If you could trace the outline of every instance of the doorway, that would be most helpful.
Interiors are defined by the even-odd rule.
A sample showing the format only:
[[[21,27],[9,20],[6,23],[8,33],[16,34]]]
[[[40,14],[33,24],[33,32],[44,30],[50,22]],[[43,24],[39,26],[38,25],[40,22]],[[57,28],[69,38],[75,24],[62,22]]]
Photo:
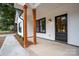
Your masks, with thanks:
[[[65,42],[67,42],[67,14],[63,14],[63,15],[56,16],[55,19],[55,40]]]

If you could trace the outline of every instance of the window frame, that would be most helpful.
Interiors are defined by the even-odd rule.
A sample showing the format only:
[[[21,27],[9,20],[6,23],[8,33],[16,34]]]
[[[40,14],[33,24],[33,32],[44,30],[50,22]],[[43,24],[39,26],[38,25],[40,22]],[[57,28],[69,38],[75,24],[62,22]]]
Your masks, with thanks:
[[[21,22],[17,25],[19,25],[19,32],[21,33],[22,32],[21,23]]]
[[[36,20],[36,31],[37,33],[46,33],[46,21],[46,17],[43,17],[43,18]],[[41,31],[41,29],[43,25],[42,24],[42,20],[44,20],[45,22],[45,26],[44,24],[45,28],[44,32],[43,32],[43,28]],[[37,24],[38,22],[38,26]],[[38,31],[37,29],[38,27]]]

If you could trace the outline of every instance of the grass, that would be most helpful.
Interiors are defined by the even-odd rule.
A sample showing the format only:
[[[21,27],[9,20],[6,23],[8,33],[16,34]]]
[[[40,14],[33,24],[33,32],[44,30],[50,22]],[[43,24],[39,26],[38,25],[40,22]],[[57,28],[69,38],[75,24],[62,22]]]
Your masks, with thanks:
[[[0,34],[7,34],[14,33],[14,31],[0,31]]]

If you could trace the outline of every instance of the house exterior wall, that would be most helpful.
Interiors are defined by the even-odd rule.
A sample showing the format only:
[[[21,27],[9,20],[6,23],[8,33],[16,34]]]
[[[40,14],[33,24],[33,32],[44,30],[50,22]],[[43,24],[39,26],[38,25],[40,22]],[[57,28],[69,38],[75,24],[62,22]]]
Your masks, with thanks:
[[[19,18],[19,14],[18,11],[16,11],[17,15],[17,33],[22,37],[23,37],[23,19],[22,21],[23,17],[23,13],[21,17],[22,19]],[[28,29],[27,27],[28,35],[28,37],[32,37],[33,35],[32,36],[33,31],[32,26],[33,28],[32,23],[33,25],[32,21],[33,22],[31,18],[29,17],[28,17],[27,21],[27,25]],[[19,23],[21,23],[21,25],[22,31],[20,33],[19,30]]]
[[[68,32],[68,42],[66,43],[79,46],[79,25],[78,27],[79,21],[79,4],[41,4],[37,9],[37,20],[41,18],[46,17],[46,33],[36,33],[37,35],[37,37],[44,38],[50,40],[55,40],[55,16],[61,15],[67,13],[68,15],[68,21],[67,19],[68,25],[67,23],[68,27],[68,30],[67,28]],[[28,37],[33,36],[33,21],[32,16],[29,16],[27,21],[28,21],[27,25],[28,24],[27,28],[28,26]],[[21,20],[22,24],[22,28],[23,28],[23,21],[18,18],[18,24]],[[18,34],[22,36],[23,38],[23,29],[22,32],[22,33],[17,32],[19,33]],[[49,19],[53,20],[50,22],[48,22],[48,18]],[[18,28],[18,25],[17,26]]]
[[[28,37],[33,37],[33,18],[31,18],[32,16],[29,17],[28,15],[27,23],[27,27]]]
[[[78,25],[79,21],[79,4],[57,4],[59,5],[52,4],[41,4],[37,9],[37,19],[39,19],[43,17],[46,17],[46,33],[37,33],[37,37],[45,38],[51,40],[55,40],[55,16],[61,15],[67,13],[68,15],[68,30],[67,28],[68,32],[68,42],[66,43],[79,46],[79,29]],[[51,21],[49,24],[48,19],[52,19],[52,23]],[[52,6],[54,5],[54,7]]]
[[[23,37],[23,19],[22,21],[18,16],[17,28],[17,32],[19,35]],[[21,23],[21,29],[22,31],[20,33],[19,30],[19,23]],[[19,14],[18,15],[19,17]]]

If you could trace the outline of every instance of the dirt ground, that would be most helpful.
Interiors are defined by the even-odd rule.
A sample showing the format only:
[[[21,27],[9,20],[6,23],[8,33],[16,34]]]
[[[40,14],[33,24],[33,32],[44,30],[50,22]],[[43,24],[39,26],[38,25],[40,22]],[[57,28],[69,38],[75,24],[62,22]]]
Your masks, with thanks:
[[[0,49],[5,39],[5,37],[0,37]]]

